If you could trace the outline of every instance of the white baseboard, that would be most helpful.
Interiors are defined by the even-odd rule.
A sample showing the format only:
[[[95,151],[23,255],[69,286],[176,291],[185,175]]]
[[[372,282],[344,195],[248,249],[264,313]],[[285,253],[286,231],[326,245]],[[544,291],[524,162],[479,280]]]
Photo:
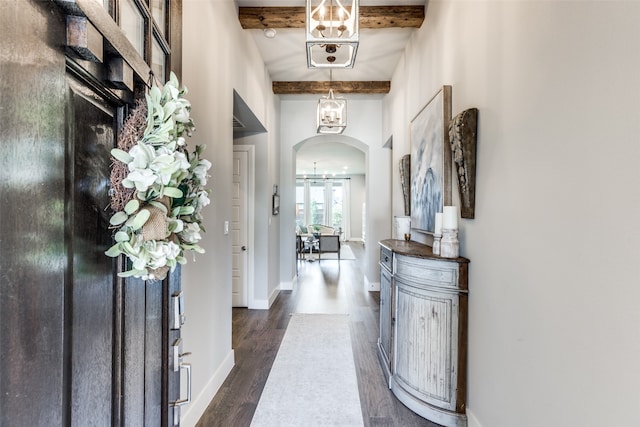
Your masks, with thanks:
[[[468,421],[467,427],[482,427],[481,423],[473,413],[472,411],[467,408],[466,411],[467,419],[467,423]]]
[[[268,299],[254,299],[248,308],[251,309],[255,309],[268,310],[271,306],[279,294],[280,290],[280,287],[277,287],[271,294]]]
[[[205,411],[211,401],[224,382],[233,367],[235,363],[233,348],[228,354],[200,394],[186,407],[181,416],[181,427],[191,427],[195,426]]]
[[[366,278],[368,277],[364,276],[364,286],[366,291],[380,291],[380,282],[371,282]]]
[[[291,290],[293,290],[295,285],[297,284],[297,275],[293,277],[291,281],[285,282],[281,282],[280,285],[280,290],[286,291]]]

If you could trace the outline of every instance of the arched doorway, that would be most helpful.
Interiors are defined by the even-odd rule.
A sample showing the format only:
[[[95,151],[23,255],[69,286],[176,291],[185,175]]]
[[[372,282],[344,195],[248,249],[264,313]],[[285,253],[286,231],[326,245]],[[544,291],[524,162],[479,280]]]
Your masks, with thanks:
[[[296,229],[312,224],[321,224],[333,228],[340,236],[341,241],[361,241],[363,236],[363,210],[365,199],[366,160],[365,151],[328,137],[326,141],[312,141],[301,146],[296,152],[296,182],[295,213]]]

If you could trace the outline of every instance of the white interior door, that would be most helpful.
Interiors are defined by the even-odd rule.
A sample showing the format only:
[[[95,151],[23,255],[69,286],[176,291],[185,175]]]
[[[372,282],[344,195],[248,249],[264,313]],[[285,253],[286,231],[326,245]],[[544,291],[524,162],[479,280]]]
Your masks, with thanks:
[[[235,307],[248,307],[248,271],[247,252],[251,249],[247,247],[248,223],[248,169],[248,153],[245,151],[234,151],[233,156],[233,183],[232,206],[231,236],[232,238],[232,305]]]

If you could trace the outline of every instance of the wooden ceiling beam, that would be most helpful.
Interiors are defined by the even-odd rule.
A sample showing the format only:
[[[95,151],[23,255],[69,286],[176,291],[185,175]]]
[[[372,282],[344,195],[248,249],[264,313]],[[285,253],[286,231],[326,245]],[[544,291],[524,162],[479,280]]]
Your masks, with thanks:
[[[272,83],[273,93],[277,95],[302,94],[328,94],[331,87],[336,95],[351,94],[387,94],[390,90],[390,81],[335,81],[331,82],[311,81],[300,81],[294,82],[276,81]]]
[[[419,28],[424,20],[424,6],[409,5],[403,6],[360,6],[360,28],[371,28],[375,29],[386,28]],[[239,19],[243,29],[288,28],[305,28],[305,7],[239,7]]]

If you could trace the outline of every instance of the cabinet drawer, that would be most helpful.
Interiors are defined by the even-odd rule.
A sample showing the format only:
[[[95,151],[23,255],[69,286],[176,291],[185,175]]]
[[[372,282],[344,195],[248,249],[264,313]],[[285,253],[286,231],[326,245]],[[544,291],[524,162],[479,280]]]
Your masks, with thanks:
[[[389,272],[392,272],[392,265],[393,255],[392,251],[387,248],[381,245],[380,250],[380,264],[386,268]]]
[[[396,270],[393,275],[427,285],[446,287],[454,289],[458,289],[458,264],[450,262],[411,257],[396,254]]]

